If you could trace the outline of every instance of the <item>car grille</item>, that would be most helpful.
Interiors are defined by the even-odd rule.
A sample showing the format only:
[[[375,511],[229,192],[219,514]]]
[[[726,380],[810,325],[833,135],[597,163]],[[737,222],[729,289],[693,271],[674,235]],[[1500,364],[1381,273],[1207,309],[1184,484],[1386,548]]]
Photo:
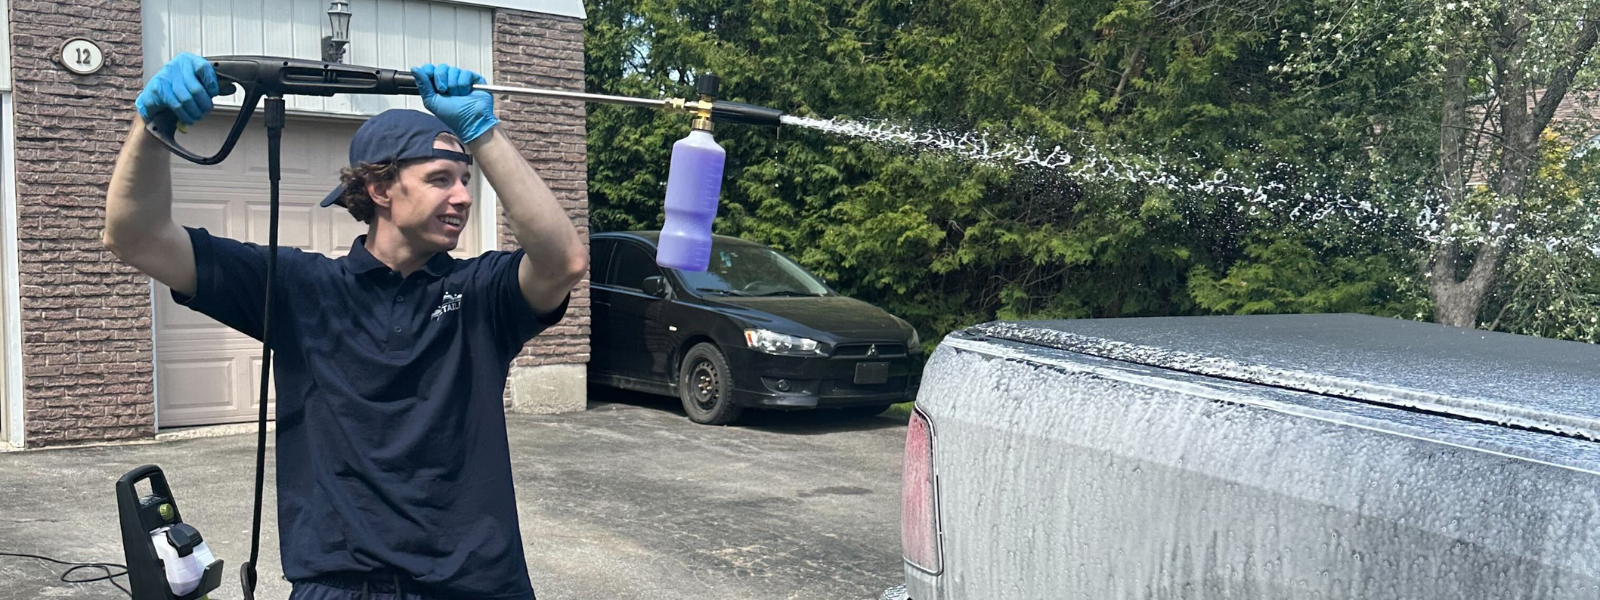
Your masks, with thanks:
[[[876,344],[850,344],[837,346],[832,356],[836,358],[870,358],[902,356],[906,354],[906,348],[904,344],[898,343],[878,343]],[[876,354],[871,354],[875,350]]]

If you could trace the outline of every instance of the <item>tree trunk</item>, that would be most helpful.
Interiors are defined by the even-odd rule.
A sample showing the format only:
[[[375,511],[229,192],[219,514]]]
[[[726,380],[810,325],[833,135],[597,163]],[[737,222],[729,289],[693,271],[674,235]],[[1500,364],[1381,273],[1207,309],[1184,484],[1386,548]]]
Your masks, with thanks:
[[[1441,237],[1432,250],[1426,276],[1435,306],[1435,321],[1443,324],[1461,327],[1472,327],[1481,300],[1464,287],[1457,276],[1460,246],[1448,232],[1449,226],[1448,209],[1459,205],[1465,193],[1465,175],[1463,169],[1467,92],[1467,61],[1463,50],[1457,42],[1450,42],[1444,49],[1446,56],[1442,85],[1442,106],[1439,165],[1441,176],[1440,186],[1441,210],[1435,222]]]
[[[1481,306],[1481,298],[1474,298],[1459,282],[1445,286],[1435,285],[1432,290],[1434,304],[1435,322],[1449,326],[1471,328],[1475,326],[1477,314]]]
[[[1452,276],[1443,281],[1435,280],[1429,288],[1435,304],[1435,322],[1445,325],[1467,328],[1476,328],[1477,317],[1487,293],[1494,281],[1494,274],[1505,252],[1502,240],[1497,239],[1486,242],[1473,261],[1472,267],[1466,279],[1458,281]],[[1456,252],[1452,244],[1451,253]],[[1452,258],[1451,267],[1455,266]]]

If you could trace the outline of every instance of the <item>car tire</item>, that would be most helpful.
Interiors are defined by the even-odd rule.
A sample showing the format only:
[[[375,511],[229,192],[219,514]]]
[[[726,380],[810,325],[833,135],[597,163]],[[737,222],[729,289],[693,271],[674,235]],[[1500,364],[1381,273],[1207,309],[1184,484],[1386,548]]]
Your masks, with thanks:
[[[743,413],[743,408],[734,403],[732,396],[731,370],[725,357],[717,347],[710,343],[700,343],[693,347],[685,354],[680,366],[678,392],[686,414],[693,422],[710,425],[724,425],[734,422]]]

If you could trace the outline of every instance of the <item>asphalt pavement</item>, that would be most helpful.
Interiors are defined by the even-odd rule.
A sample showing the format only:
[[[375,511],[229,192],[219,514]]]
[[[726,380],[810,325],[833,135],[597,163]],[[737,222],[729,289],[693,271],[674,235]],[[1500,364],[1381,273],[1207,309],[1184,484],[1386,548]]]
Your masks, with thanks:
[[[540,599],[869,600],[902,579],[899,536],[899,483],[905,420],[902,416],[852,417],[828,413],[750,413],[746,423],[723,428],[689,423],[673,399],[596,390],[587,411],[560,415],[510,415],[509,428],[522,531],[534,587]],[[0,453],[0,551],[40,554],[72,561],[123,562],[113,491],[116,478],[141,464],[158,464],[167,475],[186,520],[197,527],[229,570],[211,600],[242,598],[236,569],[248,556],[255,434],[97,447]],[[0,557],[0,599],[115,599],[128,597],[107,583],[61,583],[63,567],[23,558]],[[287,599],[289,586],[279,571],[270,452],[258,599]],[[73,578],[92,577],[97,571],[79,570]]]

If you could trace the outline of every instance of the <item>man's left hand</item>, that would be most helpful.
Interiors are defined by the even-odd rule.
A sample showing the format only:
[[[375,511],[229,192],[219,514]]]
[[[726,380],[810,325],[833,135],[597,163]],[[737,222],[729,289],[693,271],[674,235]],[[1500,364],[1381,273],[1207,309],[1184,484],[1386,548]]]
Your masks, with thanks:
[[[493,96],[487,92],[473,89],[472,85],[487,83],[483,77],[471,71],[443,64],[430,65],[416,67],[412,69],[424,106],[453,130],[464,144],[468,144],[490,130],[499,123],[494,113]]]

